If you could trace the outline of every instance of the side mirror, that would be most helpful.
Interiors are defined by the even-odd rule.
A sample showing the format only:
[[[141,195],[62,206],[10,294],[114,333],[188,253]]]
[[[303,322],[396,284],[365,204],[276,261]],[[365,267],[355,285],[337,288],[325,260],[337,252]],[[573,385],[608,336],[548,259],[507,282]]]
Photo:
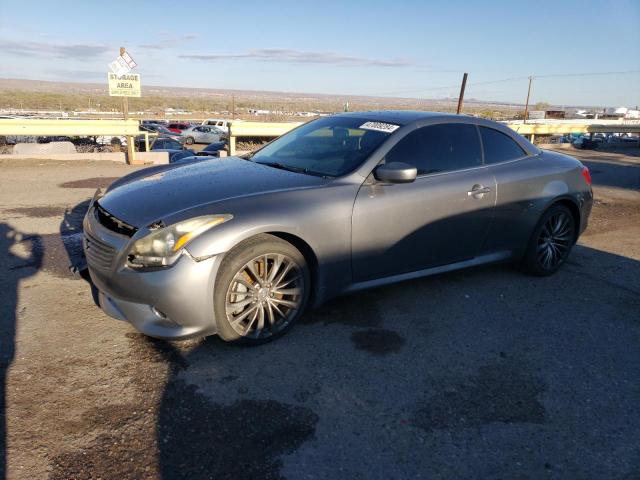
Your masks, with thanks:
[[[374,170],[374,177],[380,181],[390,183],[410,183],[416,180],[417,175],[417,171],[416,167],[410,165],[402,162],[393,162],[380,165]]]

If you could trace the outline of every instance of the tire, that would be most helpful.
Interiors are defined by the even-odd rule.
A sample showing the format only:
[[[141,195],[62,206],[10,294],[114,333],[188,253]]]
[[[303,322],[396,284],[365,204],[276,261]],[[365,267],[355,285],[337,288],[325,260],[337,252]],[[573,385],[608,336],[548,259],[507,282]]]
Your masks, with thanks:
[[[185,143],[189,145],[193,145],[195,142],[194,138],[192,137],[187,137],[185,141]]]
[[[522,263],[523,268],[527,273],[538,276],[546,276],[555,273],[566,261],[576,240],[576,223],[570,210],[562,205],[553,205],[542,216],[532,234]]]
[[[288,332],[302,314],[308,302],[311,284],[310,273],[306,260],[299,250],[284,240],[268,234],[260,234],[241,243],[233,249],[225,256],[217,276],[214,289],[214,311],[218,329],[218,334],[223,340],[248,345],[259,345],[276,339]]]

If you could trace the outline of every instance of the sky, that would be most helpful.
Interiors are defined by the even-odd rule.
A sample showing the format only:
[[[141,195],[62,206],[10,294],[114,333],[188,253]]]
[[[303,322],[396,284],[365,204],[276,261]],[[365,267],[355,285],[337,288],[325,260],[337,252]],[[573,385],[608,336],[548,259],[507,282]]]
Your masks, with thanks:
[[[534,77],[530,103],[547,102],[558,105],[629,106],[640,105],[640,0],[435,1],[419,0],[229,1],[225,2],[135,1],[0,0],[0,78],[106,83],[107,64],[114,60],[123,45],[139,65],[134,72],[140,74],[143,87],[149,85],[320,93],[340,95],[365,95],[428,98],[457,97],[463,71],[469,73],[466,98],[525,103],[529,75]]]

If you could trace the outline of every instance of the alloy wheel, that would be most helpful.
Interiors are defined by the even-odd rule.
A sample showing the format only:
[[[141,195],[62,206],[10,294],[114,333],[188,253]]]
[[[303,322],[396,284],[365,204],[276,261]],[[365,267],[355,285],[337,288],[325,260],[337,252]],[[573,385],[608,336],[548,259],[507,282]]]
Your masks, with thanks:
[[[267,254],[256,257],[247,263],[236,273],[231,281],[226,295],[225,308],[228,321],[235,332],[242,337],[259,338],[266,338],[286,328],[301,307],[304,296],[304,282],[301,270],[294,260],[283,254]]]
[[[574,232],[573,221],[567,213],[560,211],[551,216],[545,223],[541,229],[537,244],[537,259],[540,265],[546,270],[553,270],[565,259],[570,249],[573,240]]]

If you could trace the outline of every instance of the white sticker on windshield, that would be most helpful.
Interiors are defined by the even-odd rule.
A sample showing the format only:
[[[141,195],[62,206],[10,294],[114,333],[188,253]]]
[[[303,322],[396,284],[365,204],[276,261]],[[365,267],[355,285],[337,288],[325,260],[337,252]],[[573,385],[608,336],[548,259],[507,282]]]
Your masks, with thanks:
[[[387,133],[391,133],[398,129],[399,125],[381,122],[376,122],[370,121],[365,123],[359,127],[361,129],[378,131]]]

